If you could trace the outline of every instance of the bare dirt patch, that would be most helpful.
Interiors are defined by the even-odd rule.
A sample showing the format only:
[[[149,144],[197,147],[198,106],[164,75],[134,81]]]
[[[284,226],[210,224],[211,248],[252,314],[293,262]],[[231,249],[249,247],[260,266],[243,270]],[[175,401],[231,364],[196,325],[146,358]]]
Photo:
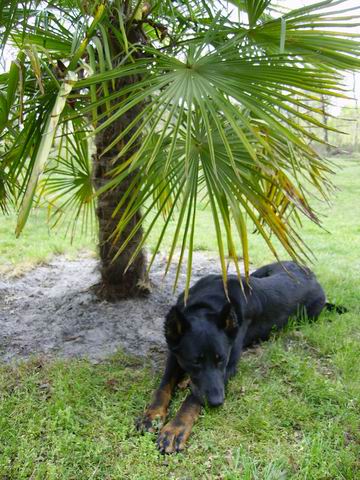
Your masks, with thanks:
[[[19,278],[4,278],[0,280],[0,361],[10,362],[16,361],[40,354],[52,357],[86,358],[95,362],[100,361],[120,349],[130,354],[154,360],[163,357],[166,347],[163,335],[163,325],[164,317],[185,284],[185,272],[181,273],[178,290],[174,296],[172,289],[176,270],[172,268],[167,277],[163,280],[165,257],[159,254],[151,272],[152,292],[147,298],[126,300],[116,303],[98,302],[90,287],[99,281],[96,259],[83,256],[75,260],[69,260],[62,256],[56,257],[48,264],[37,267]],[[195,252],[192,283],[208,273],[220,272],[218,259],[201,252]]]

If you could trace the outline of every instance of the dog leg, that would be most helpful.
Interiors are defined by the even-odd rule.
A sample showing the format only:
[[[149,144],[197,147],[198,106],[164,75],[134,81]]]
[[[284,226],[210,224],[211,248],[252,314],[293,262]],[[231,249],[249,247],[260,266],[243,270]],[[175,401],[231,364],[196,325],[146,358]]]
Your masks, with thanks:
[[[161,453],[172,453],[182,451],[187,440],[191,432],[193,426],[199,415],[201,408],[201,404],[197,398],[193,394],[189,394],[183,403],[175,418],[165,425],[161,430],[157,440],[158,447]]]
[[[159,387],[153,394],[152,402],[147,408],[142,416],[136,421],[136,427],[138,431],[146,432],[154,432],[164,424],[167,414],[168,407],[171,399],[172,394],[177,384],[184,374],[175,357],[171,354],[169,354],[164,374]]]
[[[236,375],[237,369],[237,365],[239,361],[242,351],[242,344],[239,348],[232,352],[230,359],[226,368],[225,377],[225,384],[227,384],[229,379]]]
[[[237,370],[237,365],[241,356],[243,350],[244,342],[248,328],[251,322],[250,318],[244,318],[243,320],[236,339],[234,344],[232,348],[231,354],[226,368],[225,379],[225,385],[229,379],[235,375]]]

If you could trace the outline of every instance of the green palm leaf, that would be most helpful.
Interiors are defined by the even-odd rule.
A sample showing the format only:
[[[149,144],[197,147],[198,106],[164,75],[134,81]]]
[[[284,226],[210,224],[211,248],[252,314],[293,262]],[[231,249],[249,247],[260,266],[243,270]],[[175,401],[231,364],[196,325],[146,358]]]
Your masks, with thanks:
[[[120,195],[108,220],[116,225],[105,242],[112,242],[115,262],[131,247],[126,264],[128,269],[140,254],[155,225],[162,226],[150,267],[174,219],[176,223],[165,273],[178,252],[177,280],[186,255],[187,282],[189,288],[199,198],[208,204],[213,216],[221,266],[225,282],[228,260],[235,262],[242,254],[246,273],[250,264],[248,226],[252,222],[275,256],[274,235],[292,258],[305,262],[311,254],[298,237],[297,228],[304,214],[318,224],[320,220],[309,204],[312,191],[326,198],[331,190],[331,165],[310,146],[323,141],[316,132],[324,128],[316,103],[324,97],[346,98],[342,83],[342,72],[360,69],[360,45],[355,34],[343,28],[360,24],[359,9],[348,9],[344,1],[328,0],[292,11],[281,12],[270,0],[232,1],[232,7],[241,12],[242,23],[217,3],[195,0],[180,2],[77,2],[69,0],[62,2],[27,2],[6,4],[1,12],[4,29],[0,31],[1,40],[20,52],[8,71],[0,76],[0,122],[2,149],[0,153],[0,203],[3,209],[10,200],[21,205],[17,233],[23,228],[34,197],[49,203],[53,224],[65,217],[93,225],[92,149],[96,139],[98,164],[107,163],[97,197]],[[68,78],[80,78],[64,93]]]

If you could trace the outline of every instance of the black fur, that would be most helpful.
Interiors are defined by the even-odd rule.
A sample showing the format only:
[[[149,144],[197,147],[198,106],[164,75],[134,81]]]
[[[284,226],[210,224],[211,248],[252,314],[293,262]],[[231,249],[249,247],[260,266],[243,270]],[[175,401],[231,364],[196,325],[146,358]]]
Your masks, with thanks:
[[[325,307],[326,310],[330,311],[334,311],[339,314],[343,314],[348,312],[348,309],[345,307],[341,305],[336,305],[332,303],[326,302]]]
[[[214,407],[224,402],[226,381],[234,374],[243,349],[261,340],[266,340],[274,329],[281,329],[286,325],[289,319],[305,312],[309,319],[316,319],[325,307],[332,309],[342,314],[346,309],[326,303],[324,291],[311,271],[293,262],[282,262],[264,266],[250,275],[248,284],[243,278],[241,287],[237,277],[230,275],[227,282],[229,301],[224,291],[222,277],[218,275],[208,275],[197,282],[190,290],[186,306],[183,293],[167,315],[165,323],[165,334],[169,350],[168,365],[173,364],[180,371],[189,375],[191,380],[192,392],[201,403],[207,402]]]

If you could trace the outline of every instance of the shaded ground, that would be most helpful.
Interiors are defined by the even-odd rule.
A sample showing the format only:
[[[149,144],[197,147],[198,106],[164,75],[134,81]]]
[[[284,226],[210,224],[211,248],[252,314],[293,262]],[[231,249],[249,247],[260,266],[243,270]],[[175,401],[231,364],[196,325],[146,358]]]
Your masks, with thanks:
[[[34,354],[44,354],[48,356],[73,357],[86,357],[93,361],[99,361],[120,348],[126,352],[140,356],[146,356],[155,360],[165,352],[163,333],[164,316],[177,296],[172,293],[175,270],[171,270],[165,280],[162,281],[165,258],[159,254],[151,275],[153,291],[149,298],[123,301],[119,303],[98,302],[89,288],[98,281],[97,263],[95,259],[84,256],[72,262],[63,256],[56,257],[48,264],[36,268],[19,278],[7,278],[0,280],[0,360],[8,361],[26,358]],[[205,274],[219,271],[217,259],[197,251],[194,257],[193,282]],[[177,294],[183,289],[186,275],[182,272]]]

